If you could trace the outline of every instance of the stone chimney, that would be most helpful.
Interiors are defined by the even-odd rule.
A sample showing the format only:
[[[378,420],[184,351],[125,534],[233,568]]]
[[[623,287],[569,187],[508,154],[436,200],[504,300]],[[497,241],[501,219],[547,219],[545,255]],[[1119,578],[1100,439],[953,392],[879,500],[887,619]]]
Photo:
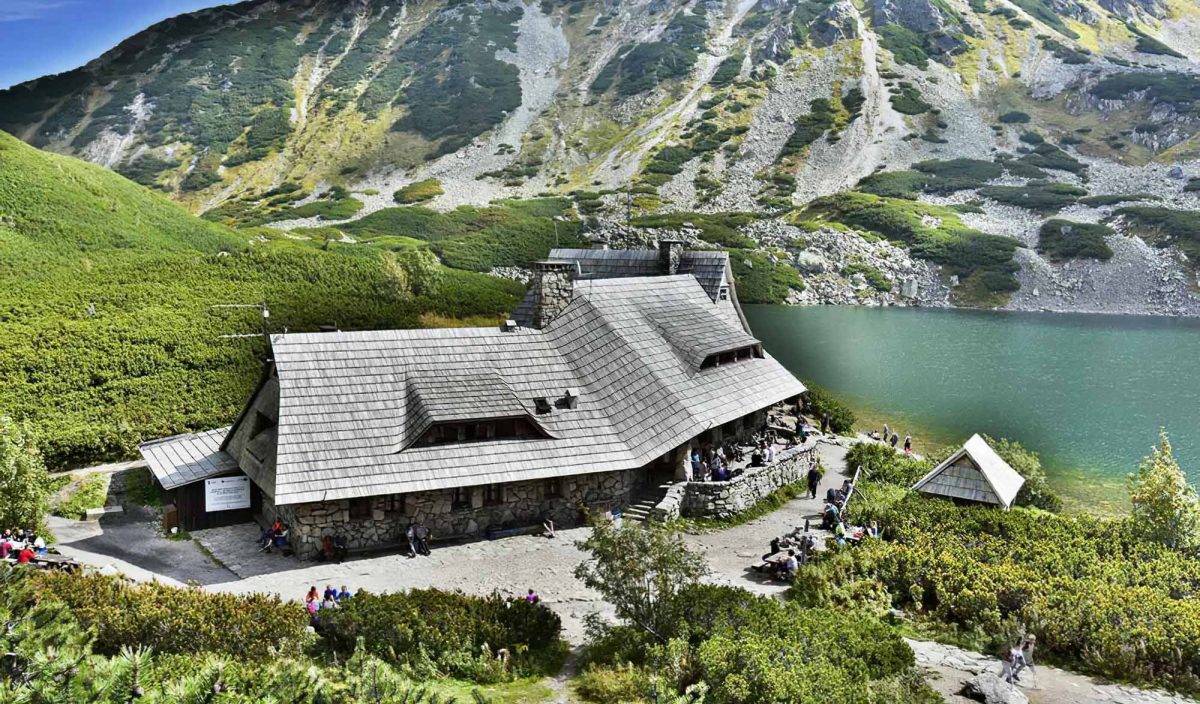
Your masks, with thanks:
[[[675,240],[663,239],[658,242],[659,254],[659,265],[660,273],[666,275],[673,275],[678,274],[680,265],[684,251],[684,243],[679,240]]]
[[[576,266],[571,262],[555,260],[544,260],[533,263],[533,304],[532,323],[534,328],[543,329],[569,305],[573,296],[573,286],[572,275]]]

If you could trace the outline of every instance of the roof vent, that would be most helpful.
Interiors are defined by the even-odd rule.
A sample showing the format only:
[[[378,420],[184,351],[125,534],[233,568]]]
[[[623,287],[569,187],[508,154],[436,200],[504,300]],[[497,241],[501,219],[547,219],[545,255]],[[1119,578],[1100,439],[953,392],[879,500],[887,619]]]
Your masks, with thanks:
[[[578,390],[573,388],[569,388],[562,397],[556,400],[555,406],[560,409],[573,409],[576,407],[578,399]]]
[[[332,333],[341,332],[336,322],[330,324],[323,324],[318,327],[319,332],[324,333]]]
[[[544,397],[539,397],[534,399],[536,413],[540,415],[550,413],[552,409],[551,403]]]
[[[506,319],[502,324],[500,328],[502,332],[514,332],[519,327],[516,321],[512,319]]]

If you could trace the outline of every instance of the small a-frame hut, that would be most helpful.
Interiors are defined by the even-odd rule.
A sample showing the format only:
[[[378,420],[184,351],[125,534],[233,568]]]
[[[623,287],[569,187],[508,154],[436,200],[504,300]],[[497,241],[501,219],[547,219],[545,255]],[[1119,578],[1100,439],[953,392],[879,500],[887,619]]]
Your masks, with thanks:
[[[1010,508],[1025,480],[987,444],[979,434],[975,434],[955,453],[932,470],[913,486],[914,490],[924,494],[1000,506],[1006,509]]]

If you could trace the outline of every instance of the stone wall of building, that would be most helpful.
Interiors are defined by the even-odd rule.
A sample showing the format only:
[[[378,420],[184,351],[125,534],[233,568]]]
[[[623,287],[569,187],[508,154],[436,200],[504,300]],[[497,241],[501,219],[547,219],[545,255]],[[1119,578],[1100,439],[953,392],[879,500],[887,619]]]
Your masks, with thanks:
[[[685,517],[710,518],[726,518],[748,509],[776,490],[786,485],[805,481],[808,470],[818,465],[817,444],[815,440],[810,440],[802,446],[782,451],[770,466],[749,469],[740,476],[725,482],[687,482],[676,496],[678,501],[677,515]],[[655,513],[660,518],[672,518],[673,507],[660,505]]]
[[[466,498],[470,505],[454,507],[455,491],[451,489],[396,495],[369,497],[369,512],[363,502],[355,506],[364,514],[352,517],[352,500],[343,500],[276,507],[264,496],[263,513],[269,522],[277,516],[289,526],[291,543],[301,559],[312,559],[319,555],[323,535],[338,535],[346,538],[351,548],[382,546],[406,541],[405,535],[409,522],[423,522],[435,539],[474,538],[484,537],[488,530],[539,525],[549,517],[559,527],[570,527],[582,524],[585,512],[602,512],[623,509],[639,489],[643,471],[635,470],[563,477],[554,482],[541,480],[503,484],[503,500],[491,505],[485,504],[485,487],[470,487]]]

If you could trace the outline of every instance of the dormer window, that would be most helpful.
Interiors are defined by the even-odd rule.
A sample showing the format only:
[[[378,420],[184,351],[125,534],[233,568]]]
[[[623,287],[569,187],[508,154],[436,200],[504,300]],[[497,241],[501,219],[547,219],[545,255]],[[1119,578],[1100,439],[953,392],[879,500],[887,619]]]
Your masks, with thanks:
[[[475,421],[434,423],[413,443],[412,447],[425,447],[439,445],[510,439],[532,439],[549,437],[540,428],[527,417],[516,417]]]
[[[700,369],[707,369],[747,361],[754,359],[760,359],[764,357],[761,345],[754,345],[714,354],[708,355],[704,360]]]

